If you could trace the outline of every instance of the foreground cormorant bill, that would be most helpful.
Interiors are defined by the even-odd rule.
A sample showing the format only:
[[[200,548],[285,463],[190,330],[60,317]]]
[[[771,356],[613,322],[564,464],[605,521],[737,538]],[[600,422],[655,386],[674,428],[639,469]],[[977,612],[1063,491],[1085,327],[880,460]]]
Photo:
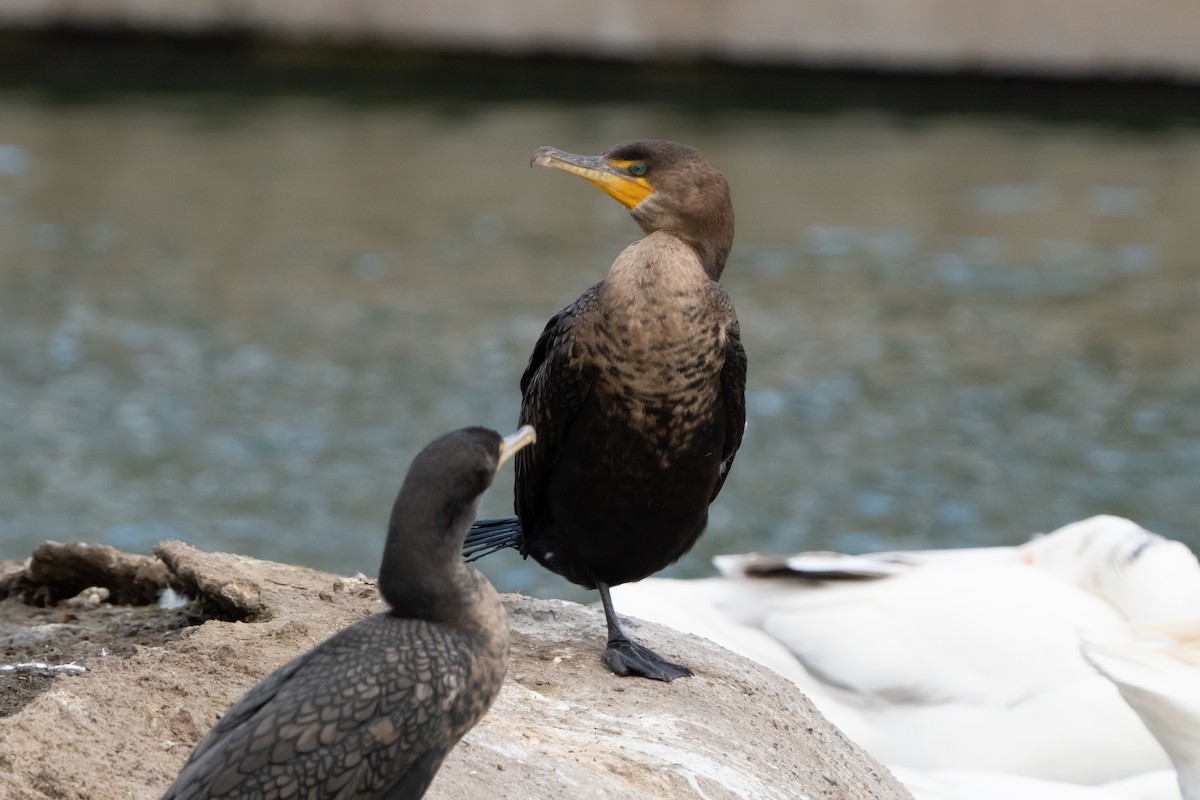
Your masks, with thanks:
[[[614,673],[668,680],[693,673],[631,640],[622,629],[611,602],[609,586],[639,580],[671,564],[689,550],[705,528],[709,505],[721,490],[743,436],[746,358],[733,305],[719,283],[733,239],[733,211],[727,181],[711,161],[689,146],[657,139],[622,142],[599,156],[580,156],[543,146],[532,161],[584,177],[625,206],[646,235],[619,254],[605,278],[551,318],[537,342],[521,380],[521,423],[537,427],[539,442],[516,458],[515,518],[478,521],[468,535],[464,555],[473,558],[510,546],[573,582],[599,591],[607,619],[608,643],[603,658]]]
[[[163,800],[303,798],[421,798],[449,750],[487,711],[499,691],[508,663],[508,623],[497,593],[481,574],[463,563],[459,552],[480,500],[502,462],[535,440],[533,429],[526,425],[506,438],[486,428],[467,428],[439,436],[415,457],[393,507],[378,583],[380,593],[392,608],[352,625],[276,670],[229,709],[192,753]]]

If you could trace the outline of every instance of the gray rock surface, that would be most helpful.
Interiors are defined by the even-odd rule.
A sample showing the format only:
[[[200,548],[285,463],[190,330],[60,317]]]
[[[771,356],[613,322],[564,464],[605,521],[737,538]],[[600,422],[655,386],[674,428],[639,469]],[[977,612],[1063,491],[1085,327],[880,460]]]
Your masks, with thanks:
[[[612,676],[599,660],[605,631],[601,611],[576,604],[506,595],[514,640],[506,684],[491,711],[450,755],[426,796],[446,800],[558,798],[762,798],[894,799],[910,796],[886,770],[835,729],[788,680],[708,642],[655,625],[630,622],[642,642],[695,668],[696,676],[669,684]],[[0,796],[16,800],[150,798],[161,794],[197,741],[235,699],[275,667],[351,622],[383,608],[372,581],[342,578],[302,568],[219,553],[203,553],[177,542],[155,549],[175,579],[221,599],[223,607],[245,600],[249,622],[208,621],[159,646],[139,647],[131,657],[91,656],[84,677],[59,676],[25,707],[0,722]]]
[[[495,797],[700,798],[884,798],[908,796],[889,774],[834,728],[789,681],[709,642],[650,623],[630,623],[638,638],[669,658],[692,666],[697,676],[668,684],[613,676],[600,661],[605,629],[602,611],[572,603],[510,595],[506,597],[513,637],[513,655],[506,683],[493,709],[452,755],[431,788],[430,797],[477,798],[480,785],[471,776],[486,776]]]

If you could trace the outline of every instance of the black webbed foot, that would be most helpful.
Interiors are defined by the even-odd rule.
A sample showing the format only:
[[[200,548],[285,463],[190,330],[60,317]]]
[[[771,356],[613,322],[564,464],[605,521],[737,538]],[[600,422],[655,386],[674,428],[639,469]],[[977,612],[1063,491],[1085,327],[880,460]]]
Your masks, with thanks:
[[[670,683],[674,678],[694,676],[693,671],[686,666],[669,661],[651,650],[635,642],[624,633],[613,608],[608,585],[596,580],[596,586],[600,594],[605,613],[608,630],[608,644],[603,656],[604,661],[611,671],[620,676],[634,675]]]
[[[634,675],[661,681],[668,682],[680,677],[689,677],[694,675],[693,671],[686,666],[669,661],[647,648],[627,638],[610,639],[602,658],[613,673],[622,676]]]

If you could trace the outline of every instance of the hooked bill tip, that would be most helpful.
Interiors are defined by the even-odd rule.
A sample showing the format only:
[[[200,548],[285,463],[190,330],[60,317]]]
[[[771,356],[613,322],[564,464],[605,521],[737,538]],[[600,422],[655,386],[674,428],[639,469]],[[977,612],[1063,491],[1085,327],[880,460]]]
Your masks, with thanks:
[[[536,441],[536,431],[531,425],[523,425],[515,432],[503,437],[500,450],[500,456],[497,463],[497,469],[520,450]]]
[[[530,161],[530,166],[549,166],[552,160],[552,154],[559,152],[554,148],[547,146],[541,146],[533,154]]]

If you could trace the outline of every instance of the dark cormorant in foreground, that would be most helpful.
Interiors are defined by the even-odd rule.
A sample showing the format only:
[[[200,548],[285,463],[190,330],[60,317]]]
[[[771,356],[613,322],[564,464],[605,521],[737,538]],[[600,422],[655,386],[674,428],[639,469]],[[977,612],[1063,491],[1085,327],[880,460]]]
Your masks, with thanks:
[[[163,799],[206,798],[255,799],[322,798],[421,798],[448,751],[483,716],[499,691],[507,667],[508,625],[500,600],[487,579],[461,562],[460,549],[481,497],[503,461],[535,438],[527,425],[505,439],[485,428],[468,428],[443,435],[424,448],[411,465],[393,508],[378,582],[379,590],[392,609],[358,622],[276,670],[231,707],[196,748]]]
[[[709,505],[720,491],[744,433],[746,358],[733,305],[719,283],[733,239],[733,213],[727,181],[709,160],[691,147],[667,141],[625,141],[599,156],[584,157],[543,146],[532,162],[580,175],[625,205],[647,236],[620,253],[605,279],[551,318],[537,342],[521,381],[521,423],[537,427],[538,442],[516,458],[515,518],[478,521],[467,537],[466,555],[471,559],[510,546],[575,583],[600,591],[610,636],[603,659],[615,673],[668,680],[693,673],[634,642],[621,630],[608,587],[642,579],[685,555],[705,528]]]

